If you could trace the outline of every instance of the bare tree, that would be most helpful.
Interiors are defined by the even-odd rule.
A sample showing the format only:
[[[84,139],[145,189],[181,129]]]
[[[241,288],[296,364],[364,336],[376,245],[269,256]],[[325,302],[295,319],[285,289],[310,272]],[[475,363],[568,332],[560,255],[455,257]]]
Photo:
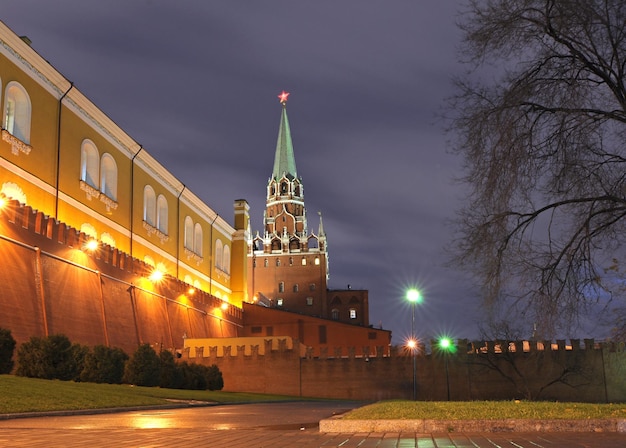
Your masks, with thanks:
[[[463,180],[469,187],[466,206],[459,212],[456,261],[474,271],[483,289],[487,309],[500,310],[538,325],[543,338],[552,338],[556,332],[571,328],[594,307],[611,305],[620,294],[622,278],[608,268],[615,258],[624,265],[626,201],[626,2],[622,0],[470,0],[461,27],[464,33],[463,54],[472,68],[468,76],[458,82],[459,92],[452,102],[454,116],[451,127],[457,137],[454,148],[464,158],[466,171]]]

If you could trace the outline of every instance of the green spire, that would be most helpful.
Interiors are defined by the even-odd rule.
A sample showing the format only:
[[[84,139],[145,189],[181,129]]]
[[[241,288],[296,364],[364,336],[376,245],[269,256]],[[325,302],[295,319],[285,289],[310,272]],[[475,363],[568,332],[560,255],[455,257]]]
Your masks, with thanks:
[[[285,174],[289,179],[293,179],[297,178],[297,173],[289,124],[286,109],[286,98],[285,101],[281,101],[282,106],[282,111],[273,169],[272,178],[278,179]]]

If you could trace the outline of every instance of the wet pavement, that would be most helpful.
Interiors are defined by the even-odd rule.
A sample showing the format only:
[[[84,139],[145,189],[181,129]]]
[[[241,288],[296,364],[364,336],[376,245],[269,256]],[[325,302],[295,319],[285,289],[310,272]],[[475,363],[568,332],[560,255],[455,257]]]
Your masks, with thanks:
[[[297,402],[291,403],[230,405],[176,409],[158,409],[95,415],[53,416],[0,420],[0,447],[60,447],[64,448],[85,447],[220,447],[241,448],[245,447],[298,448],[316,447],[407,448],[411,447],[444,448],[594,448],[626,448],[626,433],[582,433],[578,432],[550,433],[442,433],[425,434],[405,433],[319,433],[318,420],[340,414],[360,404],[356,403],[334,402]]]

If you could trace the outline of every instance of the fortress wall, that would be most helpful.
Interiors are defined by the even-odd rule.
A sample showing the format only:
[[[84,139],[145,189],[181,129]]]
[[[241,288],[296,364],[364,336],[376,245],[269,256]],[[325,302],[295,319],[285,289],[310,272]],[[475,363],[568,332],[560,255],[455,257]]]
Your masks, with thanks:
[[[45,332],[44,328],[43,305],[38,294],[35,257],[35,251],[4,240],[0,239],[0,252],[2,256],[0,263],[0,280],[2,300],[0,304],[0,327],[7,328],[12,327],[13,336],[16,340],[23,341],[27,340],[32,336],[43,336]]]
[[[49,334],[56,334],[63,333],[73,342],[88,345],[95,345],[104,341],[104,324],[102,310],[102,302],[99,278],[97,274],[51,258],[42,256],[42,265],[45,305]]]
[[[466,345],[460,343],[455,354],[436,352],[426,355],[422,354],[415,357],[417,400],[444,401],[448,399],[448,388],[450,400],[491,400],[532,399],[585,402],[626,402],[626,387],[623,380],[626,369],[626,353],[623,346],[616,347],[610,344],[597,345],[590,341],[584,350],[561,347],[556,344],[545,344],[545,348],[496,353],[494,343],[490,351],[478,353],[461,349]],[[302,356],[296,340],[292,349],[285,344],[272,348],[272,341],[266,341],[264,353],[259,353],[258,344],[253,342],[249,347],[226,341],[222,347],[207,345],[200,341],[196,350],[196,341],[187,340],[183,357],[191,362],[217,365],[223,373],[225,385],[223,390],[362,400],[411,399],[413,390],[413,360],[412,356],[370,357],[318,357]]]
[[[184,335],[203,337],[237,336],[242,323],[241,310],[231,305],[220,311],[219,318],[212,314],[224,302],[204,291],[197,291],[190,297],[186,297],[189,285],[170,276],[166,277],[161,283],[152,285],[142,276],[149,271],[149,266],[112,247],[101,245],[93,254],[82,249],[88,237],[81,233],[14,201],[9,201],[9,205],[0,210],[0,291],[0,327],[9,329],[19,345],[33,336],[45,336],[57,333],[65,334],[73,342],[89,345],[101,344],[120,348],[130,354],[135,351],[139,343],[160,344],[163,348],[182,349]]]

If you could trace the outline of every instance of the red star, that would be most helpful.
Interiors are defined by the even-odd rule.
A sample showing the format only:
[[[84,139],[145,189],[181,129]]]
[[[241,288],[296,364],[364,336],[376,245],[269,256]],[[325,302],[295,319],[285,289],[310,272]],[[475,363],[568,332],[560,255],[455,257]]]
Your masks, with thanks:
[[[279,100],[280,99],[280,104],[284,104],[287,102],[289,94],[291,93],[287,92],[284,91],[284,89],[280,95],[278,95]]]

